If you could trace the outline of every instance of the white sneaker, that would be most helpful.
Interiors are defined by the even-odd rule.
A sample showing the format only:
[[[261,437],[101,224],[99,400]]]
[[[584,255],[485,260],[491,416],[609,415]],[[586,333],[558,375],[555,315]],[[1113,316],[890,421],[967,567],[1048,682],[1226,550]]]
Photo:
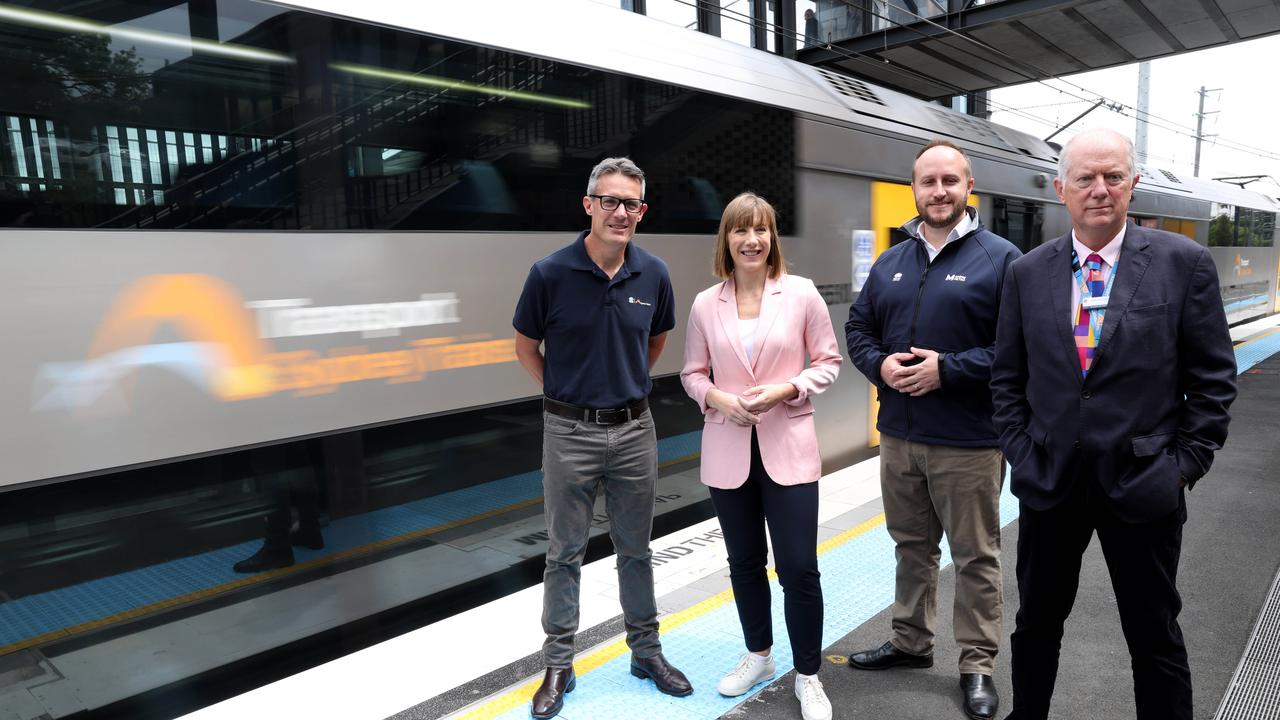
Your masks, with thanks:
[[[719,681],[717,689],[720,694],[729,697],[739,696],[750,690],[754,685],[774,677],[776,673],[775,665],[772,655],[763,657],[753,653],[746,653],[735,668],[726,675]]]
[[[832,707],[826,695],[821,682],[816,674],[808,676],[797,674],[795,686],[795,693],[801,705],[802,717],[806,720],[832,720]]]

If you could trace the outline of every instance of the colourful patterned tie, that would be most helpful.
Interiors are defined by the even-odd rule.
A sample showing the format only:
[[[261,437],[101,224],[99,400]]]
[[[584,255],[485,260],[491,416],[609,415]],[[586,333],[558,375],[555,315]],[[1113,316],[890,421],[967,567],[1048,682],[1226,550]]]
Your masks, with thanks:
[[[1085,297],[1082,293],[1077,322],[1074,331],[1076,344],[1083,378],[1087,375],[1094,358],[1098,338],[1095,334],[1095,329],[1090,322],[1091,311],[1082,305]],[[1082,272],[1091,297],[1101,297],[1105,292],[1105,285],[1102,268],[1102,258],[1096,253],[1091,253],[1086,260]],[[1096,333],[1100,334],[1103,316],[1099,308],[1096,326]]]

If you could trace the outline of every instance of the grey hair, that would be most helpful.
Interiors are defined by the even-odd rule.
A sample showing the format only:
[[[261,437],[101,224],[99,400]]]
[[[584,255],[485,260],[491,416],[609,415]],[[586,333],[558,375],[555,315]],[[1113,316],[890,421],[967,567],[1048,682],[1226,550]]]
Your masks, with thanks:
[[[587,195],[595,194],[597,183],[600,177],[615,173],[620,173],[626,177],[639,180],[641,187],[641,200],[644,196],[646,184],[644,172],[631,160],[627,157],[609,157],[599,162],[593,169],[590,175],[587,186]]]
[[[1057,176],[1059,181],[1066,182],[1071,149],[1076,142],[1082,138],[1092,138],[1101,137],[1120,141],[1125,148],[1128,167],[1128,178],[1131,179],[1137,172],[1137,166],[1134,142],[1127,135],[1105,128],[1093,128],[1081,132],[1071,138],[1062,149],[1058,157]]]

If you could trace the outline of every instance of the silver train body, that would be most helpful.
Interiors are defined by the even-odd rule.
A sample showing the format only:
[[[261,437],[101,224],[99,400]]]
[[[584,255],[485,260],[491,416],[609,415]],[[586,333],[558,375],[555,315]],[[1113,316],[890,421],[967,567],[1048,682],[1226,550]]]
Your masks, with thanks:
[[[0,306],[10,340],[0,381],[4,432],[0,450],[7,457],[0,484],[17,486],[507,402],[537,392],[504,343],[511,337],[510,315],[530,264],[570,240],[573,233],[558,231],[343,230],[342,223],[315,222],[316,203],[246,230],[241,221],[200,217],[166,225],[162,217],[184,201],[173,187],[183,132],[161,147],[169,132],[138,126],[97,124],[93,138],[110,137],[101,160],[76,150],[51,123],[44,135],[32,118],[24,170],[34,180],[44,179],[58,163],[113,183],[125,217],[114,229],[13,229],[4,232],[8,261],[0,271],[7,300]],[[745,163],[776,152],[778,116],[789,136],[784,161],[791,165],[784,239],[792,272],[811,277],[830,297],[831,318],[838,330],[845,319],[852,289],[853,238],[858,229],[882,234],[909,217],[900,203],[877,207],[876,186],[907,182],[912,157],[923,142],[943,136],[965,147],[972,155],[982,218],[1026,247],[1068,231],[1069,219],[1054,198],[1055,148],[1023,133],[845,77],[587,2],[566,12],[529,3],[500,3],[500,22],[478,22],[464,3],[431,3],[407,12],[400,3],[295,3],[296,7],[588,69],[617,81],[644,80],[742,105],[771,108],[774,134],[746,132],[736,149]],[[1225,185],[1194,180],[1144,166],[1131,213],[1140,220],[1186,232],[1205,244],[1217,213],[1259,210],[1269,246],[1213,248],[1232,322],[1274,311],[1277,298],[1276,200]],[[683,329],[693,294],[713,281],[708,272],[715,212],[733,193],[753,187],[722,180],[692,204],[702,221],[701,232],[643,232],[636,241],[663,257],[672,270],[680,310],[677,329],[654,373],[677,373],[683,347]],[[819,401],[824,455],[830,468],[846,464],[868,448],[868,386],[851,367],[835,389]],[[541,103],[556,98],[533,74],[521,80],[490,71],[486,81],[509,92],[483,96],[489,104]],[[700,166],[695,147],[650,169],[652,180],[675,167],[695,195],[719,169]],[[198,134],[181,149],[191,159],[227,158],[236,135]],[[479,183],[480,195],[496,187],[484,182],[485,158],[477,158],[443,186]],[[306,138],[264,134],[251,140],[264,158]],[[553,164],[569,150],[543,142],[525,150]],[[294,132],[340,132],[343,122],[322,118]],[[545,199],[569,210],[580,204],[580,190]],[[348,167],[369,153],[366,146],[342,146]],[[11,133],[9,155],[22,152],[23,137]],[[28,116],[12,114],[8,123],[21,131]],[[390,192],[390,170],[372,192]],[[471,91],[427,88],[438,97]],[[597,113],[607,101],[568,112]],[[386,97],[404,97],[390,79]],[[662,216],[666,209],[655,199],[651,215]],[[555,32],[526,32],[541,23]],[[412,109],[429,113],[420,97]],[[43,177],[34,177],[43,151]]]

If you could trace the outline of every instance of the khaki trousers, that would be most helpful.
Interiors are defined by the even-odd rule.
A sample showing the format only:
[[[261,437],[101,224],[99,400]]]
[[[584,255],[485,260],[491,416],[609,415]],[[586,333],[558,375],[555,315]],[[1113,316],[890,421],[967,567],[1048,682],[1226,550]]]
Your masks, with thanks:
[[[1000,566],[999,498],[1004,478],[1004,457],[998,448],[966,448],[921,444],[882,435],[880,466],[882,493],[887,528],[896,545],[896,593],[892,610],[893,644],[909,654],[927,654],[933,651],[934,641],[941,537],[946,534],[955,566],[956,582],[953,610],[954,637],[960,649],[959,672],[992,674],[1002,631],[1002,576]]]

